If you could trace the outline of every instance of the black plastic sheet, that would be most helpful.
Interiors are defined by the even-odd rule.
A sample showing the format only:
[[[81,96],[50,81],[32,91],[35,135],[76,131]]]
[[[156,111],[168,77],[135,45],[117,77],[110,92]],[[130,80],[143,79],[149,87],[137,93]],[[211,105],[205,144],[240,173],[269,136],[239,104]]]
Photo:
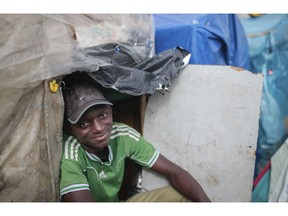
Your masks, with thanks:
[[[98,57],[107,63],[108,65],[100,66],[98,71],[88,73],[94,80],[104,87],[114,89],[120,92],[134,96],[144,94],[152,94],[157,90],[168,89],[172,82],[179,74],[182,68],[188,64],[190,57],[190,53],[186,50],[178,47],[174,49],[169,49],[139,63],[134,60],[132,55],[127,54],[120,52],[116,54],[114,46],[113,51],[109,52],[102,51],[102,56]],[[114,64],[110,63],[114,60]],[[90,54],[91,50],[89,50]]]

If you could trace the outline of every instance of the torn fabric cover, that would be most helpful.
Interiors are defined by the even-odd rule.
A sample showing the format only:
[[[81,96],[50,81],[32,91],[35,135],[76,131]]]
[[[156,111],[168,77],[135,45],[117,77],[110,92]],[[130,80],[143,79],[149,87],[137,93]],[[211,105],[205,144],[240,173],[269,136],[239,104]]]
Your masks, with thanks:
[[[89,48],[83,52],[87,55],[92,55],[108,63],[106,65],[100,66],[98,71],[86,73],[101,85],[106,88],[111,88],[123,93],[135,96],[143,94],[153,94],[156,90],[165,89],[167,90],[174,78],[176,78],[179,74],[181,69],[187,65],[190,59],[191,54],[186,50],[179,47],[167,50],[139,63],[130,54],[121,47],[117,45],[106,45],[101,47],[101,56],[99,51],[99,47]],[[103,51],[105,47],[112,51]]]

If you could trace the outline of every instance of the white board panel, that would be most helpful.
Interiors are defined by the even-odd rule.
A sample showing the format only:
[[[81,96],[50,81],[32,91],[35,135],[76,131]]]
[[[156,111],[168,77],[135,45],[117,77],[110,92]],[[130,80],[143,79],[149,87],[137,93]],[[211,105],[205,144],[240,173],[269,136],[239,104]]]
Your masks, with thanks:
[[[188,65],[173,82],[168,92],[157,92],[149,98],[144,123],[144,137],[152,143],[163,155],[184,168],[196,178],[213,201],[228,202],[251,201],[256,146],[258,133],[260,106],[262,91],[263,79],[262,75],[255,75],[248,71],[238,71],[228,66]],[[166,180],[148,170],[143,170],[142,187],[148,190],[167,185]]]

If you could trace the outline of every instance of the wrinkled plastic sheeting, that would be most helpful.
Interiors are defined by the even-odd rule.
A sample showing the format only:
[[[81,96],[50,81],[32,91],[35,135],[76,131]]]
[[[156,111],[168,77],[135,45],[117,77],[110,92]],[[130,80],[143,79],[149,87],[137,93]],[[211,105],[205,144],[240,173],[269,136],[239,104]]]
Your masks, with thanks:
[[[71,73],[78,70],[87,71],[97,71],[100,65],[112,64],[107,62],[94,55],[91,55],[85,51],[93,46],[102,48],[102,44],[114,44],[124,48],[129,52],[129,56],[133,56],[134,62],[138,63],[154,55],[154,30],[152,22],[152,16],[139,14],[123,15],[67,15],[0,15],[0,22],[1,31],[0,44],[0,57],[1,61],[0,70],[0,76],[1,82],[0,89],[13,86],[21,87],[26,87],[36,82]],[[103,53],[103,49],[99,49],[97,53]]]
[[[133,60],[129,62],[132,64],[130,68],[128,63],[127,66],[115,65],[100,66],[98,71],[91,73],[87,73],[95,80],[104,87],[109,88],[116,89],[117,91],[131,95],[152,94],[157,90],[168,90],[169,86],[171,85],[173,80],[178,77],[182,69],[188,64],[191,55],[188,51],[179,47],[167,50],[144,61],[134,66]]]
[[[110,64],[83,51],[92,46],[100,47],[102,43],[114,43],[126,48],[134,58],[134,62],[138,63],[152,56],[154,52],[153,47],[153,30],[149,15],[37,15],[11,15],[0,15],[0,81],[0,102],[1,106],[0,113],[0,201],[59,201],[59,166],[61,154],[62,124],[64,106],[62,98],[61,91],[54,93],[50,92],[48,83],[50,79],[60,80],[63,76],[78,70],[89,71],[97,71],[100,67]]]
[[[257,146],[256,159],[255,176],[257,176],[273,155],[282,144],[288,136],[288,90],[287,86],[288,80],[288,25],[288,15],[284,14],[267,14],[259,17],[251,18],[242,18],[241,20],[247,36],[249,45],[249,52],[251,63],[251,71],[254,73],[262,73],[264,77],[263,95],[262,97],[260,119],[260,126]]]

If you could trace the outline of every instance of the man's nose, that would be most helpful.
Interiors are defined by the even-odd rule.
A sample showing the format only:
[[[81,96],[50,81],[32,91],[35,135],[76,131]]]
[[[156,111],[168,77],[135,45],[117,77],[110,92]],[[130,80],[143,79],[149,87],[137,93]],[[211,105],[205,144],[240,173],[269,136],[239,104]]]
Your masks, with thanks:
[[[95,133],[101,133],[103,129],[103,124],[100,122],[96,120],[94,120],[92,124],[92,132]]]

